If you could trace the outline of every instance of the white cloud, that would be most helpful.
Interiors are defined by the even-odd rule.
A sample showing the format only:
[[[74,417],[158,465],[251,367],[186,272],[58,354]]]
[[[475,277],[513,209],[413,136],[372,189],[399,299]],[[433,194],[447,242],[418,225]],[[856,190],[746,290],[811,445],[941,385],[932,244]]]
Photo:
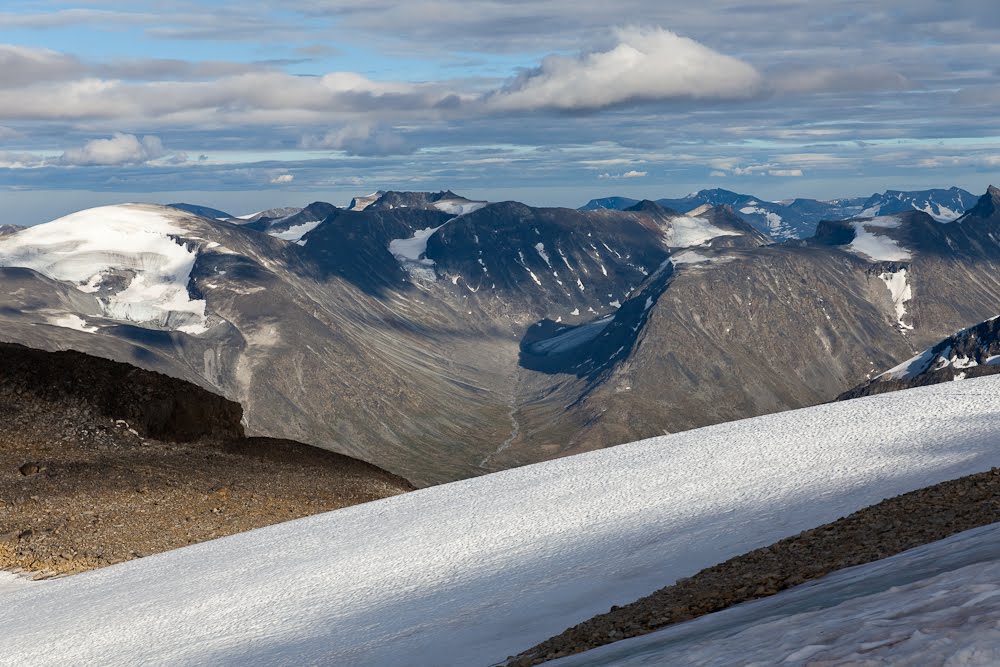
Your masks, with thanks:
[[[487,97],[488,106],[500,110],[536,110],[540,109],[595,110],[631,102],[664,100],[741,99],[751,97],[761,89],[761,76],[752,66],[737,59],[720,53],[698,42],[666,30],[630,28],[617,31],[618,44],[610,50],[583,54],[575,58],[554,55],[546,57],[538,68],[524,73],[503,89]]]
[[[280,174],[271,179],[271,184],[285,184],[292,183],[295,177],[291,174]]]
[[[442,84],[423,84],[372,80],[353,72],[333,72],[320,76],[301,76],[265,69],[203,80],[168,80],[132,81],[88,75],[66,80],[24,80],[11,83],[0,108],[0,120],[85,122],[92,127],[96,121],[115,121],[120,124],[205,126],[212,127],[227,124],[262,125],[330,125],[331,118],[345,122],[389,115],[410,118],[437,117],[441,108],[461,104],[461,98]],[[0,73],[0,90],[6,86]]]
[[[761,164],[759,165],[751,165],[744,167],[735,167],[731,170],[733,174],[738,176],[751,175],[755,173],[762,173],[767,171],[775,165],[767,164]]]
[[[648,172],[644,171],[631,170],[620,174],[601,173],[598,178],[602,179],[624,179],[639,178],[647,176]]]
[[[86,166],[106,166],[144,163],[167,155],[159,138],[151,135],[140,138],[134,135],[117,132],[112,138],[91,140],[79,148],[67,149],[59,160],[62,164]]]
[[[45,159],[41,156],[32,153],[20,152],[0,151],[0,168],[9,168],[22,169],[40,167],[45,165]]]
[[[784,177],[803,177],[803,170],[799,168],[786,168],[779,164],[772,163],[754,164],[741,167],[735,159],[727,158],[718,158],[707,161],[709,165],[714,168],[710,175],[712,177],[725,177],[729,175],[740,176],[748,176],[756,174]],[[789,158],[803,158],[803,155],[790,155]],[[797,160],[791,159],[793,164]]]

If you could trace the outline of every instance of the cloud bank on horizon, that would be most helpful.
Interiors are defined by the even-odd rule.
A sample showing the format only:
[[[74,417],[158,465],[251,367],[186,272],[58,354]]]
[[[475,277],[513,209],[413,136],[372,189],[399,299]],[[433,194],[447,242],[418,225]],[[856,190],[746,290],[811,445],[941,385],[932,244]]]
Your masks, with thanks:
[[[0,15],[0,189],[140,192],[261,190],[334,191],[367,187],[498,189],[588,193],[612,180],[634,193],[664,196],[694,185],[719,185],[753,192],[821,196],[865,193],[891,185],[984,187],[1000,160],[1000,119],[991,111],[1000,100],[1000,20],[989,1],[884,0],[875,7],[859,0],[835,0],[821,5],[790,0],[765,0],[750,7],[728,0],[710,0],[680,9],[645,0],[622,0],[612,5],[585,0],[543,0],[529,5],[472,0],[417,0],[407,3],[324,0],[262,0],[250,9],[234,2],[182,3],[169,15],[158,14],[152,2],[62,4],[57,0],[40,13],[37,3],[14,2]]]

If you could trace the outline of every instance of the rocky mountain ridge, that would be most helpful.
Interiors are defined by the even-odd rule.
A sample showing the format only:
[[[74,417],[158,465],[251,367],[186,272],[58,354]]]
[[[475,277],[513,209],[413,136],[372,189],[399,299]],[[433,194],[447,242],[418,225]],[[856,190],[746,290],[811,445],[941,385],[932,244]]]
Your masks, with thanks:
[[[923,211],[939,222],[952,222],[977,202],[977,197],[960,188],[917,191],[889,190],[866,197],[838,199],[825,201],[803,198],[780,201],[771,201],[718,188],[702,190],[677,199],[667,198],[656,200],[662,206],[684,212],[702,205],[729,206],[757,229],[779,241],[811,238],[820,222],[843,220],[855,217],[872,217],[902,213],[913,210]],[[638,200],[614,196],[591,200],[579,210],[622,209],[635,205]]]
[[[117,209],[94,217],[167,215],[170,227],[155,243],[164,258],[182,250],[186,269],[162,283],[170,298],[145,321],[142,309],[110,307],[130,300],[132,283],[149,265],[114,254],[114,264],[68,282],[44,262],[17,269],[27,237],[16,233],[0,244],[7,295],[0,307],[3,336],[51,349],[70,347],[159,370],[226,395],[244,405],[249,432],[310,442],[376,463],[425,485],[663,433],[826,401],[966,325],[1000,312],[1000,221],[987,202],[955,223],[942,225],[923,212],[823,224],[814,239],[775,244],[726,206],[702,207],[683,215],[654,202],[638,202],[626,211],[537,208],[515,202],[477,203],[446,191],[417,197],[384,193],[363,211],[327,208],[327,217],[269,231],[150,207]]]

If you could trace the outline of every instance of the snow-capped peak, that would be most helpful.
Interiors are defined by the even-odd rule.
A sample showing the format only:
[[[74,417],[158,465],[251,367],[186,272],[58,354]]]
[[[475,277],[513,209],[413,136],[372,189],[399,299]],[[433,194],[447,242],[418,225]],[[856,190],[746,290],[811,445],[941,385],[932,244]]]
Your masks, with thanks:
[[[665,232],[665,242],[668,247],[675,248],[698,246],[720,236],[739,236],[738,232],[723,229],[714,225],[706,219],[688,214],[671,218]]]
[[[942,189],[908,192],[889,190],[884,193],[874,195],[865,202],[864,208],[858,217],[871,217],[904,212],[908,210],[918,210],[926,213],[938,222],[946,223],[956,220],[969,208],[974,205],[976,198],[970,193],[955,186],[947,190]]]
[[[191,272],[198,255],[197,243],[182,239],[192,233],[181,224],[190,215],[167,207],[127,204],[84,210],[47,223],[31,227],[0,241],[0,266],[30,268],[52,279],[70,282],[83,292],[95,293],[106,316],[111,319],[170,328],[194,334],[206,331],[205,300],[191,299],[187,288]]]

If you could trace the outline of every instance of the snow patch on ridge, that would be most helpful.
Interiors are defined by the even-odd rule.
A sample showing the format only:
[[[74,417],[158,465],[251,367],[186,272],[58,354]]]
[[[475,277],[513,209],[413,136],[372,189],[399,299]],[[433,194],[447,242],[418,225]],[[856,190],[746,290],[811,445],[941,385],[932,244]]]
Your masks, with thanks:
[[[669,220],[668,225],[665,230],[665,242],[668,247],[688,247],[700,245],[720,236],[740,236],[738,232],[725,230],[717,227],[707,220],[703,218],[687,216],[679,216]]]
[[[436,227],[429,227],[415,231],[412,237],[391,240],[388,247],[390,252],[410,275],[416,278],[429,281],[436,281],[436,274],[434,270],[435,262],[425,256],[428,240],[434,233],[444,225]]]
[[[546,253],[545,248],[543,243],[539,242],[535,244],[535,248],[540,257],[541,257],[550,268],[552,268],[552,266],[549,255]]]
[[[909,250],[901,247],[895,239],[878,233],[877,230],[898,228],[901,224],[899,218],[892,216],[884,216],[862,221],[855,221],[851,223],[855,232],[855,239],[846,247],[850,251],[862,254],[876,261],[904,261],[912,258]]]
[[[441,200],[433,204],[434,208],[443,212],[458,216],[465,215],[476,211],[486,206],[489,202],[481,201],[455,200]]]
[[[303,236],[317,227],[322,223],[322,220],[317,220],[296,225],[282,231],[273,232],[269,232],[269,235],[283,240],[295,242],[305,246],[305,242],[300,242]]]
[[[55,326],[73,329],[89,333],[94,333],[98,331],[98,328],[94,326],[88,326],[87,321],[75,314],[69,314],[65,316],[49,319],[49,323]]]
[[[777,213],[752,205],[748,205],[738,211],[746,215],[760,215],[765,217],[771,236],[784,234],[788,231],[782,217]],[[750,204],[755,204],[755,201]]]
[[[52,279],[74,283],[80,291],[96,293],[106,316],[115,320],[154,325],[193,334],[207,331],[205,300],[190,298],[187,287],[198,253],[195,242],[183,238],[191,232],[178,224],[186,215],[139,205],[115,205],[84,210],[47,223],[31,227],[0,241],[0,266],[21,267],[32,269]],[[117,292],[105,282],[113,277],[128,280],[127,286]]]

